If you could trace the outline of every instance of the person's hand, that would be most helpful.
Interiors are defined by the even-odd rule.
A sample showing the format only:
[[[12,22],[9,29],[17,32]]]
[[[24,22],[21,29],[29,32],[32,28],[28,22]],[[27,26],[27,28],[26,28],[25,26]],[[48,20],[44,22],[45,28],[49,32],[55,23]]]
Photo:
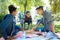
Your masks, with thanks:
[[[58,39],[58,35],[55,33],[53,33],[55,38],[56,36]]]
[[[36,28],[36,26],[31,29],[33,30],[37,29]]]
[[[26,33],[29,34],[33,33],[35,31],[33,30],[27,30]]]
[[[40,33],[43,35],[41,36],[45,36],[45,32]]]
[[[4,40],[11,40],[14,38],[12,36],[8,36],[8,38]]]
[[[0,39],[1,40],[5,40],[2,36]]]
[[[17,33],[16,34],[14,37],[15,38],[21,37],[23,35],[22,32],[23,31],[20,31]]]

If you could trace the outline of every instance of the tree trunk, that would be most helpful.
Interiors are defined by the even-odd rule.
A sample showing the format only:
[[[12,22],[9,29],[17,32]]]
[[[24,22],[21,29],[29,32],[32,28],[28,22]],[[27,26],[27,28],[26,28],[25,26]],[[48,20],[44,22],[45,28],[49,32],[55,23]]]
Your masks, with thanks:
[[[24,15],[26,11],[27,1],[27,0],[26,1],[24,5]]]

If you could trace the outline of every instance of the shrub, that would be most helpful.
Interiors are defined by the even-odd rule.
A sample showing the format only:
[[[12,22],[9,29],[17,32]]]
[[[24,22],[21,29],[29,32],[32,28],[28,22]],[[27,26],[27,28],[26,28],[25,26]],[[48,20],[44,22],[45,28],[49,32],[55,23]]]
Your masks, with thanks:
[[[0,13],[0,24],[5,14],[1,13],[3,14]]]

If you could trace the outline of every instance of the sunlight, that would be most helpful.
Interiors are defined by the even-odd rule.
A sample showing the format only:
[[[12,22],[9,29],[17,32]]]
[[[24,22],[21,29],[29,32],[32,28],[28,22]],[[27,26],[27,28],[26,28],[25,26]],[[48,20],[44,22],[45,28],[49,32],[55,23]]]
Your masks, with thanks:
[[[50,6],[49,1],[50,0],[43,0],[44,3],[46,7],[49,7]]]

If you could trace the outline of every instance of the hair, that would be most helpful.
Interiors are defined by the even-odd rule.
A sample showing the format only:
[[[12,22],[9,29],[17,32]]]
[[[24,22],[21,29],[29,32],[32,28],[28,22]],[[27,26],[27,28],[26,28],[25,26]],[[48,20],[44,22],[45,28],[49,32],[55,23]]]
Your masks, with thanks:
[[[9,7],[8,8],[10,13],[11,13],[17,9],[14,5],[9,5]]]
[[[26,15],[28,13],[30,13],[30,11],[26,11]]]
[[[43,11],[43,6],[40,6],[35,9],[37,10],[38,9],[42,9]]]
[[[29,19],[31,24],[32,22],[32,18],[30,14],[30,17],[27,17],[26,14],[30,13],[30,11],[26,11],[25,18],[24,17],[25,23],[26,21],[27,23]],[[29,24],[30,23],[28,23],[28,24]]]
[[[30,14],[30,11],[26,11],[25,18],[29,18],[26,16],[29,12]],[[31,17],[30,15],[29,19]]]

